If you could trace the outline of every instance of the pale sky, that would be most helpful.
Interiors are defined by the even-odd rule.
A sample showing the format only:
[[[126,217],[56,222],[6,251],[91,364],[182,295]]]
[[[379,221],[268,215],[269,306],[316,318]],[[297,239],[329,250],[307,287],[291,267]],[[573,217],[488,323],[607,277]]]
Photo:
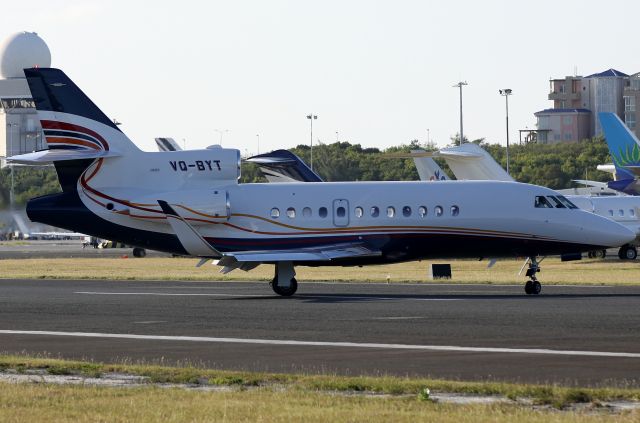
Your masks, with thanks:
[[[586,75],[613,68],[629,74],[640,71],[635,22],[640,13],[638,0],[609,3],[591,0],[483,1],[331,1],[242,1],[32,0],[4,2],[0,16],[0,40],[18,31],[36,31],[51,48],[52,66],[64,70],[107,115],[123,123],[121,128],[141,149],[155,150],[155,136],[170,136],[192,149],[218,143],[222,131],[222,146],[240,149],[243,153],[257,153],[258,133],[261,152],[310,142],[308,113],[319,115],[314,124],[314,142],[331,143],[338,139],[377,148],[430,139],[443,147],[459,129],[458,81],[469,81],[463,92],[465,136],[505,144],[505,102],[497,90],[510,87],[514,94],[509,98],[511,142],[518,142],[518,129],[535,128],[534,112],[548,107],[549,78],[577,74]]]

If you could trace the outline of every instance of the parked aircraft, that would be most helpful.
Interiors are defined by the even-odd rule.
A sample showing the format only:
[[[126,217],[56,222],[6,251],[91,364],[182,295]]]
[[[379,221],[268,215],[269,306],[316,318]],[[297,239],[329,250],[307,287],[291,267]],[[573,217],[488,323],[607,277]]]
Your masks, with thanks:
[[[25,72],[49,149],[12,158],[21,163],[54,162],[63,192],[31,199],[27,205],[27,215],[32,220],[108,239],[117,239],[131,245],[201,258],[200,265],[212,258],[226,272],[236,269],[249,270],[263,263],[275,263],[275,275],[270,285],[277,294],[287,296],[297,292],[294,265],[323,266],[348,266],[389,263],[440,257],[531,257],[525,290],[528,294],[540,293],[538,255],[570,254],[624,244],[636,237],[632,232],[612,221],[580,210],[568,200],[548,188],[513,182],[477,181],[445,181],[429,184],[418,182],[353,182],[329,183],[239,184],[240,154],[238,150],[221,148],[168,152],[142,152],[60,69],[36,68]]]

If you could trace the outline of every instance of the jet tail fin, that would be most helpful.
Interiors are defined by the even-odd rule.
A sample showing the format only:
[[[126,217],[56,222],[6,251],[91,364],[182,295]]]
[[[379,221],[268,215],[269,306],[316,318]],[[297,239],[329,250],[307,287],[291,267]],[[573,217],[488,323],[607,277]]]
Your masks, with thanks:
[[[139,153],[140,151],[135,145],[89,98],[62,70],[51,68],[31,68],[24,71],[44,134],[48,152],[38,152],[13,158],[15,162],[34,163],[53,162],[64,192],[75,189],[75,183],[82,172],[96,159],[118,155]]]
[[[450,180],[447,175],[435,161],[432,157],[421,155],[426,152],[423,150],[411,150],[411,154],[421,181],[431,181]]]
[[[272,152],[251,157],[245,160],[248,162],[254,163],[260,166],[260,170],[265,177],[270,182],[323,182],[322,178],[312,170],[296,155],[286,150],[277,150]]]
[[[616,170],[616,180],[623,180],[636,178],[634,173],[625,167],[629,166],[638,165],[640,162],[640,142],[630,129],[621,120],[615,113],[609,113],[601,112],[598,115],[609,150],[611,156]]]

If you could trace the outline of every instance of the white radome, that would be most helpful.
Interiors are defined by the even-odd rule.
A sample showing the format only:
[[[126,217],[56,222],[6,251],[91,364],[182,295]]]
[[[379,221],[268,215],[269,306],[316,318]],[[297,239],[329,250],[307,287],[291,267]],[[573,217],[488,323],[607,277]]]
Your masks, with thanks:
[[[49,49],[45,42],[34,32],[21,32],[10,36],[0,45],[0,73],[3,78],[24,78],[23,68],[36,67],[50,67],[51,63],[51,54]]]

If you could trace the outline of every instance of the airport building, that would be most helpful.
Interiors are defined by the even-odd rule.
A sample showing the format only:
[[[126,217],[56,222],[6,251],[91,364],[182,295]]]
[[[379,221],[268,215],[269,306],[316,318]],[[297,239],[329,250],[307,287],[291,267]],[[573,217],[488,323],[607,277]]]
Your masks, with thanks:
[[[624,121],[629,128],[638,136],[640,136],[640,117],[638,113],[638,106],[640,106],[640,72],[629,76],[628,83],[625,87],[623,92],[624,110]]]
[[[4,158],[46,148],[46,146],[33,101],[23,72],[23,68],[38,67],[49,67],[51,63],[51,54],[46,44],[36,33],[28,32],[23,32],[12,35],[3,42],[0,48],[0,166],[5,166]]]
[[[629,89],[633,77],[614,69],[609,70],[584,77],[580,76],[568,76],[562,79],[550,79],[550,91],[548,99],[553,101],[553,108],[543,110],[535,113],[537,119],[538,135],[538,143],[555,143],[565,141],[576,141],[603,134],[596,114],[602,112],[610,112],[615,113],[629,125],[630,121],[626,120],[627,112],[627,101],[634,104],[633,108],[635,113],[635,94],[640,95],[640,79],[636,77],[638,90],[634,93]]]

